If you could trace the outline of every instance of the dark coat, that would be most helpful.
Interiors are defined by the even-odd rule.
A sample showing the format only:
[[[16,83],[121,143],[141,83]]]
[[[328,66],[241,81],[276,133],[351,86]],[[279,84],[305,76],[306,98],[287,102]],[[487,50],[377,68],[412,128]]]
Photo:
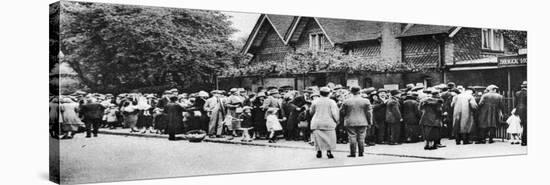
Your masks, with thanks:
[[[373,101],[373,120],[375,125],[380,125],[384,124],[386,117],[385,119],[386,111],[386,104],[381,101]]]
[[[501,119],[500,116],[501,116],[504,109],[504,101],[503,96],[497,93],[490,92],[488,93],[487,93],[482,96],[478,106],[479,108],[479,127],[482,128],[496,128]]]
[[[372,109],[371,104],[369,100],[361,97],[355,96],[344,101],[340,110],[341,117],[343,117],[344,122],[344,126],[348,127],[353,126],[366,126],[372,124]]]
[[[101,104],[97,103],[88,103],[80,106],[80,113],[83,117],[84,120],[91,119],[89,120],[96,119],[102,119],[104,112],[105,109]]]
[[[521,120],[521,124],[525,124],[527,120],[527,89],[522,89],[516,93],[516,99],[517,103],[516,104],[516,114],[518,114]]]
[[[400,122],[402,118],[400,108],[401,106],[397,97],[392,96],[386,103],[386,113],[385,117],[386,117],[385,121],[388,123],[398,123]]]
[[[403,120],[404,124],[411,125],[418,125],[420,117],[421,117],[421,113],[419,109],[419,102],[413,99],[406,99],[403,103],[402,108]]]
[[[420,109],[422,113],[419,124],[425,126],[437,127],[441,127],[442,125],[442,108],[443,100],[439,98],[429,98],[422,100],[420,103]]]
[[[290,103],[288,103],[286,107],[287,107],[287,111],[289,112],[286,126],[286,130],[290,130],[289,131],[296,129],[299,122],[298,117],[301,111],[298,111],[298,106],[294,104]]]
[[[168,102],[164,108],[167,115],[166,116],[167,125],[166,132],[169,134],[177,134],[182,131],[183,123],[183,116],[182,114],[184,110],[184,108],[180,105],[176,103],[170,102],[169,104]]]

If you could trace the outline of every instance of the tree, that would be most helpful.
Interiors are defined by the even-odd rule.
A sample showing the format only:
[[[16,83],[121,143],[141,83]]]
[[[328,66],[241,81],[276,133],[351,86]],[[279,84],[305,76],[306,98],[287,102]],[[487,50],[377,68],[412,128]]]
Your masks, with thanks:
[[[77,72],[79,79],[93,91],[106,92],[127,92],[131,90],[147,87],[176,87],[195,90],[213,84],[212,75],[241,58],[229,37],[235,31],[230,26],[229,17],[217,11],[194,10],[94,3],[73,2],[61,1],[61,11],[60,15],[61,29],[61,50],[66,56],[62,58]]]

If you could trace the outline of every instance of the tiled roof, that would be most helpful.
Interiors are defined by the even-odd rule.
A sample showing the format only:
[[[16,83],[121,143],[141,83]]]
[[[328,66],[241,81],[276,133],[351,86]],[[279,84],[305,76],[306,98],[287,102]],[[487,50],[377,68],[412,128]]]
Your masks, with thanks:
[[[320,25],[325,31],[328,36],[332,42],[337,43],[351,42],[356,41],[371,40],[376,39],[380,37],[381,27],[381,22],[368,21],[352,20],[339,19],[321,18],[317,18]]]
[[[405,32],[400,34],[399,37],[406,37],[413,36],[428,35],[444,33],[450,33],[454,27],[452,26],[445,26],[431,25],[415,24],[407,30],[405,30]]]
[[[294,17],[293,16],[281,15],[268,14],[267,16],[272,23],[275,28],[282,38],[284,38],[285,34],[290,27],[292,23]]]

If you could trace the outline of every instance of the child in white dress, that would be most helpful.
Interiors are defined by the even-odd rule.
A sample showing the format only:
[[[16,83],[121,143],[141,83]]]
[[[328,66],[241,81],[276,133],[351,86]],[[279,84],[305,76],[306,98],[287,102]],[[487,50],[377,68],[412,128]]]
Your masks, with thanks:
[[[276,108],[270,108],[267,110],[266,125],[267,129],[269,133],[269,143],[275,143],[275,133],[278,131],[282,130],[282,127],[279,121],[277,114],[278,109]]]
[[[521,125],[520,126],[520,121],[521,121],[519,117],[515,112],[515,109],[513,109],[511,113],[513,114],[508,118],[506,122],[508,123],[507,133],[511,134],[511,144],[520,144],[520,134],[522,133],[523,129]]]

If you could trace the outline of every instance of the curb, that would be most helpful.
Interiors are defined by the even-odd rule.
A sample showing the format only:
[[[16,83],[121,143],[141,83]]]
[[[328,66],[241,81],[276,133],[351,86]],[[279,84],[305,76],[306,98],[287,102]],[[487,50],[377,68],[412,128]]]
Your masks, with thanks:
[[[313,150],[313,147],[303,146],[295,146],[281,145],[265,143],[261,143],[243,142],[231,140],[225,140],[211,139],[207,137],[202,142],[216,143],[229,144],[233,144],[253,146],[260,146],[278,148],[300,149],[305,150]],[[168,139],[168,135],[160,135],[156,134],[154,135],[134,133],[128,133],[114,132],[103,130],[99,130],[98,133],[110,135],[115,135],[128,137],[128,136],[148,138],[157,138]],[[442,160],[448,159],[447,158],[439,157],[418,156],[414,155],[396,154],[378,153],[374,153],[366,152],[363,154],[368,155],[390,156],[397,157],[419,158],[423,159]],[[347,153],[350,151],[346,150],[337,149],[332,152],[338,152]]]

